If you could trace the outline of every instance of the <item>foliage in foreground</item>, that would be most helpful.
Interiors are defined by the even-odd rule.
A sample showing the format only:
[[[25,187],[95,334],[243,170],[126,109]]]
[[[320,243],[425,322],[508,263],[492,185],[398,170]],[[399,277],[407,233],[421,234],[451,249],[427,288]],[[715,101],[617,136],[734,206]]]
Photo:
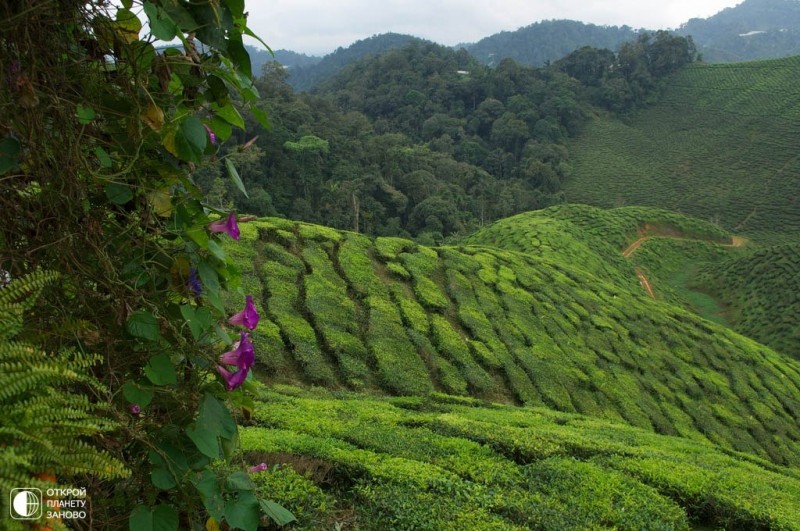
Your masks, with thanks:
[[[22,430],[2,427],[21,454],[4,453],[20,470],[14,473],[56,472],[56,481],[70,480],[84,454],[88,476],[84,478],[90,513],[73,524],[93,527],[172,530],[224,525],[254,531],[264,516],[283,523],[292,517],[278,506],[254,497],[249,476],[234,463],[221,464],[235,448],[237,425],[230,407],[247,405],[242,387],[255,359],[248,332],[258,325],[251,303],[238,313],[246,294],[238,290],[238,277],[219,242],[224,238],[238,239],[237,213],[208,206],[191,177],[199,164],[217,155],[218,143],[245,126],[240,110],[258,99],[242,35],[252,35],[241,0],[201,1],[124,0],[118,3],[69,0],[57,2],[5,2],[0,5],[0,209],[0,278],[3,284],[41,270],[58,272],[61,280],[48,291],[48,303],[29,308],[19,332],[24,346],[2,346],[4,377],[0,397],[14,401],[3,411],[3,420],[21,420]],[[92,396],[83,403],[53,386],[84,382]],[[224,163],[231,180],[246,194],[233,162],[225,156]],[[114,435],[73,440],[114,424]],[[38,358],[57,351],[57,368]],[[50,435],[61,438],[50,446],[52,462],[45,459]],[[101,480],[126,475],[118,463],[124,464],[128,478],[116,481]],[[42,438],[33,456],[26,444],[35,442]],[[83,445],[91,443],[103,451],[93,453]],[[46,402],[26,394],[41,391]],[[256,109],[253,114],[265,124],[265,116]],[[171,43],[157,50],[155,41]],[[149,22],[143,32],[142,12]]]
[[[307,516],[299,528],[314,529],[341,524],[354,529],[688,529],[694,525],[744,529],[800,529],[800,477],[796,469],[783,468],[745,454],[725,451],[706,443],[658,435],[620,424],[538,408],[517,408],[437,394],[424,398],[379,398],[277,386],[271,391],[263,391],[254,411],[254,426],[242,429],[242,450],[247,461],[268,463],[269,469],[257,474],[255,480],[262,493]]]
[[[96,438],[117,429],[119,423],[106,418],[101,407],[89,401],[88,394],[108,394],[107,388],[87,372],[100,361],[99,357],[67,349],[54,353],[47,353],[19,338],[26,315],[35,305],[42,290],[59,278],[57,274],[36,272],[0,287],[0,489],[4,494],[21,487],[35,487],[45,492],[49,489],[78,486],[77,479],[88,475],[104,479],[118,479],[130,475],[122,463],[96,447]],[[2,504],[4,522],[8,513],[5,495]],[[78,393],[72,389],[84,389]]]

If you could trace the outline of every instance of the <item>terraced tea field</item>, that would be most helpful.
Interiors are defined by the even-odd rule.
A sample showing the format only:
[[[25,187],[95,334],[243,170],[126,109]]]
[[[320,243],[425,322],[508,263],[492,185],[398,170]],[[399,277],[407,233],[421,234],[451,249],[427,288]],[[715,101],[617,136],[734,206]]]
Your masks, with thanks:
[[[784,353],[800,359],[800,244],[790,244],[757,250],[751,254],[708,265],[701,271],[697,283],[713,291],[727,306],[730,321],[737,330]]]
[[[707,442],[793,466],[800,464],[800,364],[679,308],[648,299],[637,285],[630,289],[583,269],[582,263],[482,246],[428,248],[400,238],[376,238],[278,219],[267,219],[243,225],[242,242],[230,250],[242,270],[244,290],[255,295],[264,318],[254,334],[260,376],[271,382],[314,384],[330,388],[418,396],[441,392],[513,404],[544,407],[623,422],[655,432]],[[591,250],[587,240],[567,243],[568,249]]]
[[[568,201],[606,207],[633,205],[655,206],[685,213],[720,224],[725,229],[750,236],[761,242],[778,243],[796,241],[800,230],[800,154],[797,141],[800,136],[800,57],[757,62],[713,65],[697,64],[682,70],[670,78],[659,104],[640,111],[626,122],[597,116],[570,148],[574,172],[564,188]]]
[[[295,513],[301,529],[391,529],[482,530],[561,529],[800,529],[800,473],[760,459],[723,450],[703,442],[664,436],[613,422],[538,408],[517,408],[436,394],[425,397],[378,398],[320,389],[308,391],[279,385],[270,390],[262,389],[253,414],[253,426],[241,430],[242,466],[265,463],[270,469],[251,475],[260,496],[277,501]]]

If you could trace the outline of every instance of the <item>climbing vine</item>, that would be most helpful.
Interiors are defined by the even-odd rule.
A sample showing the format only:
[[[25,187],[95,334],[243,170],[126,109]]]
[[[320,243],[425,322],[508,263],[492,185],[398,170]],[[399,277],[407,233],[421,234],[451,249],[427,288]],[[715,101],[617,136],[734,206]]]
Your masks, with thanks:
[[[125,465],[130,476],[111,483],[93,471],[70,482],[83,481],[92,500],[92,525],[138,529],[186,529],[198,526],[255,529],[264,515],[283,525],[293,516],[272,502],[257,499],[243,463],[235,463],[238,417],[247,407],[248,379],[256,357],[248,332],[258,326],[258,309],[240,288],[238,273],[223,251],[222,238],[238,239],[238,215],[207,205],[191,176],[205,161],[219,157],[219,146],[238,128],[245,128],[240,110],[246,107],[265,125],[242,36],[251,35],[243,0],[123,0],[119,6],[103,1],[4,2],[0,9],[0,178],[0,270],[4,284],[41,269],[59,273],[60,283],[45,289],[47,304],[32,307],[20,335],[43,352],[84,351],[103,360],[93,371],[98,383],[88,396],[118,429],[114,436],[95,441],[98,448]],[[222,158],[228,174],[238,188],[247,193],[230,159]],[[233,306],[244,309],[231,315]]]

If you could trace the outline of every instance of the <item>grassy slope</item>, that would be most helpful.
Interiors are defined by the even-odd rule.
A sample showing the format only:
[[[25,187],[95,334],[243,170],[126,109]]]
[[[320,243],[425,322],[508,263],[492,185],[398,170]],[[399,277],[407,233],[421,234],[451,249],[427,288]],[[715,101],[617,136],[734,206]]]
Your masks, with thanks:
[[[626,205],[650,205],[687,213],[702,219],[715,220],[727,229],[775,243],[796,240],[800,224],[800,155],[797,149],[797,139],[800,135],[800,62],[799,56],[785,59],[722,65],[695,65],[676,74],[670,81],[660,103],[637,114],[628,123],[604,118],[594,119],[570,148],[574,170],[572,179],[565,185],[568,201],[607,207]]]
[[[624,207],[607,210],[585,205],[565,204],[500,220],[468,237],[466,243],[491,246],[540,255],[556,261],[579,264],[581,268],[602,278],[632,289],[639,285],[635,271],[642,271],[654,288],[658,299],[680,305],[706,318],[724,325],[730,324],[721,316],[720,302],[692,285],[703,266],[741,253],[728,245],[731,241],[731,236],[716,225],[665,210],[647,207]],[[622,257],[624,250],[642,238],[647,238],[626,258]]]
[[[434,529],[438,530],[529,529],[686,529],[696,525],[742,529],[800,529],[800,476],[797,469],[785,469],[746,455],[731,453],[705,443],[664,436],[612,422],[537,408],[515,408],[438,395],[421,398],[380,398],[318,390],[312,392],[279,386],[270,391],[263,390],[253,418],[259,426],[242,429],[241,442],[245,464],[268,463],[270,470],[252,476],[261,494],[286,506],[297,515],[303,529],[332,529],[337,522],[345,529]]]
[[[532,254],[553,260],[577,265],[582,269],[604,279],[629,287],[637,285],[631,261],[623,258],[622,251],[641,236],[670,235],[709,242],[730,243],[730,235],[716,225],[662,209],[639,207],[625,207],[608,210],[586,205],[565,204],[502,219],[466,238],[465,244],[481,245]]]
[[[800,244],[788,244],[757,250],[750,254],[710,264],[703,268],[696,283],[716,292],[729,309],[729,319],[739,331],[785,353],[800,359]]]
[[[265,220],[247,225],[238,247],[250,249],[237,258],[245,274],[246,290],[257,295],[265,317],[254,335],[262,374],[274,380],[419,396],[435,391],[549,408],[621,421],[653,431],[721,445],[795,466],[800,464],[800,365],[732,332],[702,320],[681,309],[649,300],[637,285],[631,290],[561,261],[503,250],[477,247],[431,249],[398,238],[368,238],[323,227],[278,220]],[[586,249],[574,243],[567,248]]]

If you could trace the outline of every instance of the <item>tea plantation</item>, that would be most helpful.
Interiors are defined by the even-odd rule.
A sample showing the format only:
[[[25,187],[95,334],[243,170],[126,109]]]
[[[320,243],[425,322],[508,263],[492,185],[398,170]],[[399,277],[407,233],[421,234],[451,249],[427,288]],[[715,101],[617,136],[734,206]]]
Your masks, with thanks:
[[[434,393],[425,397],[380,398],[318,389],[310,391],[275,385],[270,392],[263,388],[253,415],[253,426],[242,429],[241,446],[245,467],[265,462],[269,469],[252,475],[259,494],[283,504],[297,515],[300,529],[357,529],[504,530],[539,529],[680,529],[701,528],[756,529],[800,529],[800,473],[745,454],[727,451],[705,442],[660,435],[619,423],[539,408],[517,408]]]
[[[630,205],[650,205],[687,213],[699,218],[714,221],[729,230],[774,243],[796,241],[800,224],[800,153],[797,148],[800,125],[800,61],[800,56],[785,59],[720,65],[697,64],[681,70],[668,80],[659,103],[637,113],[626,121],[599,116],[589,123],[585,132],[570,145],[574,176],[566,183],[565,191],[568,201],[607,207]]]
[[[429,248],[398,238],[370,238],[323,227],[267,218],[245,225],[236,257],[244,274],[244,289],[256,297],[265,317],[254,334],[259,367],[266,381],[311,384],[337,389],[419,396],[439,392],[519,405],[538,406],[623,422],[655,432],[714,443],[725,449],[746,452],[780,464],[800,465],[800,363],[679,308],[648,299],[639,286],[627,289],[567,263],[535,255],[477,246]]]
[[[788,244],[756,250],[752,253],[707,265],[702,269],[696,282],[717,293],[727,308],[727,316],[737,330],[784,353],[800,358],[800,244]]]

